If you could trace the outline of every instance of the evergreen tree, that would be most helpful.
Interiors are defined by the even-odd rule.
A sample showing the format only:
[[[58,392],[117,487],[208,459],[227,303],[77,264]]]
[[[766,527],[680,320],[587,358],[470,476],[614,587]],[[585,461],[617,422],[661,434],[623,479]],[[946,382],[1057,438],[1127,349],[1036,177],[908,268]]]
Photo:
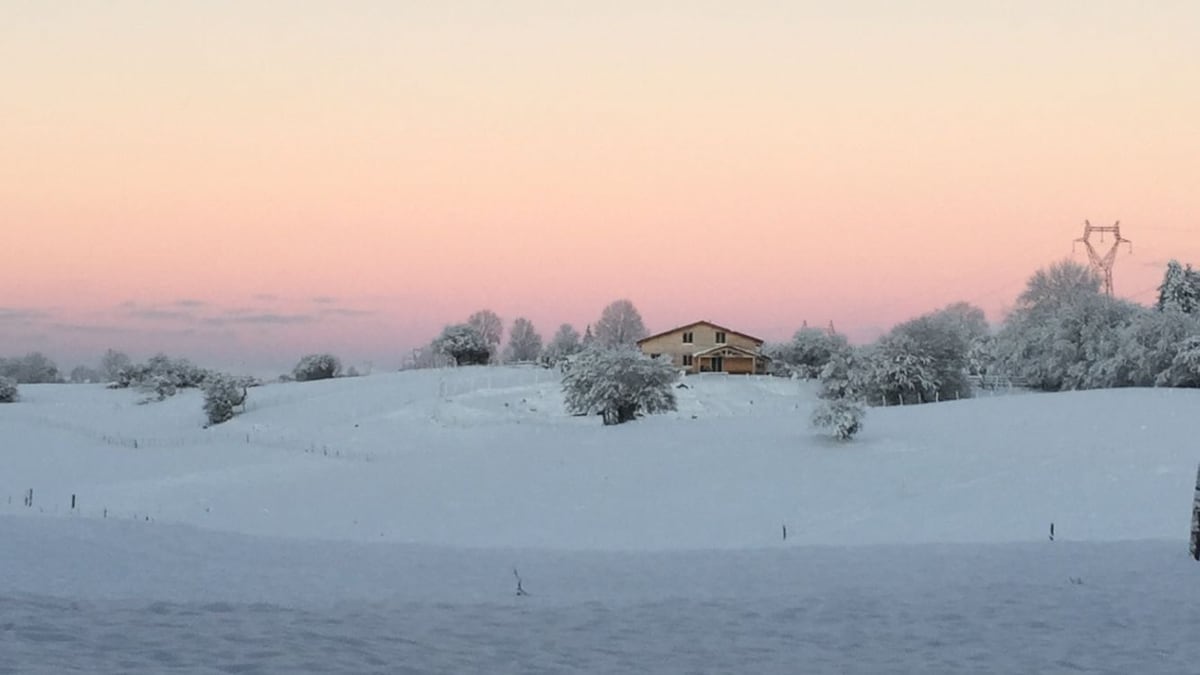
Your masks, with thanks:
[[[1167,266],[1162,283],[1159,287],[1159,296],[1155,307],[1161,311],[1170,311],[1191,314],[1200,312],[1200,274],[1189,265],[1185,268],[1176,260],[1170,260]]]

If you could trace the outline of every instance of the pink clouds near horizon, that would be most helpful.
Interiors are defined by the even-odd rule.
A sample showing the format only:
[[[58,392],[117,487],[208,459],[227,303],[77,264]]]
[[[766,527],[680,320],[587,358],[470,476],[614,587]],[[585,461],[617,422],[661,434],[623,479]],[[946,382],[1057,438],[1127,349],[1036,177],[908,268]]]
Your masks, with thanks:
[[[583,326],[618,296],[633,298],[652,330],[706,317],[778,340],[807,320],[866,340],[897,321],[960,299],[981,305],[997,320],[1035,268],[1068,255],[1086,217],[1099,224],[1120,219],[1135,249],[1117,260],[1117,293],[1146,302],[1168,257],[1200,263],[1200,87],[1200,6],[1186,2],[1006,3],[712,3],[618,2],[578,8],[540,1],[297,5],[281,2],[130,2],[12,3],[0,25],[0,58],[11,65],[0,88],[0,221],[7,261],[0,268],[0,335],[10,352],[45,347],[83,355],[130,343],[232,360],[292,359],[296,351],[325,347],[379,360],[427,341],[441,326],[488,306],[508,319],[528,315],[546,335],[563,321]],[[320,312],[315,297],[336,298],[340,313]]]

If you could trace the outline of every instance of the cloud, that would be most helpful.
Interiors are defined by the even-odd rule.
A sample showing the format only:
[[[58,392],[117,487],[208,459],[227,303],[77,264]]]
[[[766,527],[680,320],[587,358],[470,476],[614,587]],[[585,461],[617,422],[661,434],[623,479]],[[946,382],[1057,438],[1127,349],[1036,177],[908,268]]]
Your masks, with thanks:
[[[0,307],[0,322],[27,323],[48,318],[51,314],[46,311],[38,309],[20,308],[12,308]]]
[[[173,306],[189,308],[198,308],[207,306],[206,302],[200,300],[190,299],[181,299],[174,301]]]
[[[323,317],[327,316],[342,317],[362,317],[375,315],[377,312],[370,310],[365,310],[350,308],[321,308],[318,313]]]
[[[266,302],[274,302],[280,299],[278,295],[267,293],[261,293],[251,296],[255,300]]]
[[[242,311],[228,312],[223,316],[204,318],[204,323],[217,326],[232,325],[295,325],[315,322],[317,317],[306,314],[285,314],[264,312],[250,313]]]
[[[317,304],[334,304],[338,302],[337,298],[330,296],[315,296],[310,299],[312,303]]]
[[[153,308],[141,308],[139,309],[130,309],[127,313],[130,317],[148,320],[159,321],[193,321],[198,318],[191,313],[183,311]]]

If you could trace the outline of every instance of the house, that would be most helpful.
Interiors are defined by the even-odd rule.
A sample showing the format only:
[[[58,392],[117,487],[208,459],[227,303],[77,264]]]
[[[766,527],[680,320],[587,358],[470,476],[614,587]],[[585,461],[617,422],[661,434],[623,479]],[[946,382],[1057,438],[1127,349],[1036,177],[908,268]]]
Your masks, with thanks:
[[[689,373],[716,372],[743,374],[761,374],[766,372],[768,358],[762,354],[763,340],[707,321],[699,321],[647,337],[636,342],[641,351],[649,356],[669,356],[674,364]]]

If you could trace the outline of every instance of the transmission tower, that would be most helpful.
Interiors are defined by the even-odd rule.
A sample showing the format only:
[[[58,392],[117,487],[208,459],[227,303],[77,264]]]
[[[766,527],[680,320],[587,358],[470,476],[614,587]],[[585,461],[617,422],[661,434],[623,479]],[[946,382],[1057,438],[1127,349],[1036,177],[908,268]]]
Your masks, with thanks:
[[[1113,226],[1092,226],[1089,221],[1085,220],[1085,227],[1083,236],[1073,241],[1073,251],[1075,243],[1082,243],[1086,248],[1091,265],[1102,278],[1105,294],[1111,297],[1113,293],[1113,267],[1120,244],[1127,244],[1132,253],[1132,241],[1121,236],[1119,221],[1115,222]],[[1114,237],[1114,241],[1108,251],[1102,256],[1097,252],[1090,239],[1092,233],[1099,233],[1100,242],[1104,242],[1104,234],[1111,233]]]

